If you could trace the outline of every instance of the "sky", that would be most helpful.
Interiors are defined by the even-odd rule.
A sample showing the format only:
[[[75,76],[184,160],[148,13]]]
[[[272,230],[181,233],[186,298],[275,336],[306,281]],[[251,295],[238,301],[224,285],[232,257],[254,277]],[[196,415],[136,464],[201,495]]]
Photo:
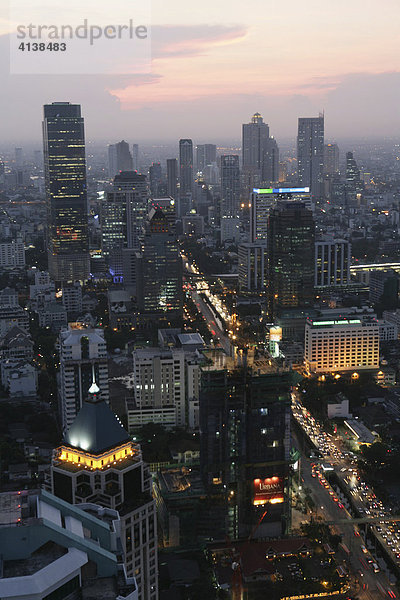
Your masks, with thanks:
[[[400,96],[399,29],[400,5],[398,0],[247,0],[203,0],[199,2],[176,0],[151,0],[151,28],[152,58],[150,72],[133,75],[108,74],[104,75],[14,75],[9,73],[9,32],[12,27],[5,13],[0,15],[0,141],[20,144],[41,139],[42,104],[54,101],[69,101],[81,104],[88,139],[114,142],[124,138],[130,142],[165,141],[189,137],[200,143],[240,140],[242,123],[248,122],[254,112],[261,112],[276,138],[295,138],[298,116],[316,116],[324,110],[326,138],[330,140],[342,138],[400,137]],[[113,23],[116,14],[114,1],[96,0],[108,7]],[[118,0],[125,3],[128,15],[134,0]],[[40,8],[41,0],[34,0]]]

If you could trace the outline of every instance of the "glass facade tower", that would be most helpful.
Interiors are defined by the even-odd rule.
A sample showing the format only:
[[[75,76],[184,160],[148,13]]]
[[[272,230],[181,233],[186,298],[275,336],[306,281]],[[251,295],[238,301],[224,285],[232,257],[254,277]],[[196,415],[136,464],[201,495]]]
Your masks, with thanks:
[[[85,154],[84,125],[80,106],[62,102],[44,106],[43,136],[47,215],[47,238],[49,271],[53,279],[60,282],[85,281],[89,276],[89,253],[87,207],[86,165]]]

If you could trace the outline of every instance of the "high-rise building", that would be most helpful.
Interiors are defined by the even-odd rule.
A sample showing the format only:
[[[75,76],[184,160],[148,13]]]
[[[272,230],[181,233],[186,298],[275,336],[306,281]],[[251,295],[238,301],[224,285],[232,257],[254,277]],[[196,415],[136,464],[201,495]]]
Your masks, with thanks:
[[[122,548],[125,558],[125,569],[128,577],[135,577],[138,589],[138,600],[158,600],[157,529],[155,503],[152,497],[152,489],[151,476],[148,468],[143,461],[140,447],[134,443],[106,402],[100,398],[98,386],[93,379],[88,396],[76,418],[66,433],[62,443],[55,453],[51,469],[52,493],[71,504],[91,503],[119,511]]]
[[[183,196],[187,194],[191,194],[193,190],[193,143],[191,139],[180,139],[179,142],[180,183],[180,195]]]
[[[267,268],[267,258],[266,243],[255,242],[240,244],[238,248],[238,280],[240,290],[244,292],[260,292],[264,290],[266,286]]]
[[[242,142],[243,164],[243,168],[250,168],[254,169],[258,172],[261,172],[263,164],[263,158],[266,144],[269,139],[269,128],[268,124],[264,123],[263,118],[259,113],[255,113],[252,118],[250,123],[242,125]]]
[[[323,320],[307,319],[305,331],[305,367],[309,373],[316,373],[338,371],[348,371],[371,370],[379,368],[379,324],[377,320],[363,321],[358,318],[331,320],[324,318]]]
[[[387,269],[385,270],[372,270],[369,275],[369,300],[373,303],[380,303],[385,305],[385,308],[397,308],[400,295],[400,279],[398,274],[392,269]]]
[[[62,425],[64,432],[71,426],[84,402],[88,397],[88,393],[92,380],[94,370],[96,380],[101,386],[101,398],[108,401],[109,397],[108,378],[108,363],[106,345],[103,329],[74,328],[70,326],[68,330],[61,331],[59,340],[60,346],[60,404]]]
[[[240,191],[240,180],[239,159],[239,155],[221,155],[221,190],[222,208],[221,212],[223,217],[232,217],[237,218],[239,215]]]
[[[199,378],[199,363],[193,352],[187,352],[182,348],[146,348],[133,351],[134,399],[127,402],[128,430],[133,431],[147,422],[159,423],[169,428],[188,426],[189,406],[191,402],[198,400]],[[189,398],[189,389],[193,391]]]
[[[344,240],[318,240],[315,244],[315,287],[336,287],[349,284],[351,280],[350,272],[351,254],[351,242]]]
[[[175,199],[177,198],[178,180],[178,162],[176,158],[167,159],[167,195]]]
[[[270,210],[278,203],[282,201],[299,201],[305,204],[307,208],[311,209],[311,202],[309,188],[253,188],[250,200],[250,242],[255,243],[266,242],[267,238],[268,222]]]
[[[275,316],[281,309],[288,308],[311,307],[314,301],[314,279],[315,225],[312,212],[307,209],[303,203],[294,201],[281,201],[270,211],[267,236],[268,250],[268,283],[269,309],[270,315]]]
[[[289,502],[290,418],[290,389],[292,384],[291,373],[287,370],[278,370],[270,361],[257,359],[250,353],[243,356],[243,363],[236,362],[222,354],[220,350],[204,352],[209,361],[201,368],[200,405],[201,465],[203,480],[209,494],[225,496],[227,532],[231,540],[252,535],[256,538],[280,536],[288,529],[290,511]]]
[[[143,313],[167,318],[181,315],[182,307],[182,266],[175,226],[175,201],[171,199],[166,199],[170,209],[161,206],[160,201],[150,209],[148,219],[145,225],[145,233],[141,249],[137,256],[137,295],[139,308]]]
[[[216,145],[212,144],[203,144],[201,145],[197,145],[196,150],[196,164],[197,170],[204,173],[205,169],[208,165],[216,164],[216,149],[217,151]]]
[[[336,143],[329,143],[324,145],[324,173],[327,175],[335,175],[339,173],[339,149]]]
[[[279,150],[278,145],[274,137],[269,137],[265,144],[263,156],[262,171],[261,177],[263,184],[269,185],[275,183],[279,181]]]
[[[363,183],[361,179],[360,172],[356,161],[352,152],[346,152],[346,193],[351,196],[361,193],[363,189]]]
[[[113,178],[122,171],[133,171],[133,162],[131,153],[129,148],[129,144],[123,140],[121,142],[114,144],[108,146],[109,173],[109,177]]]
[[[162,172],[161,163],[152,163],[149,169],[149,174],[150,192],[152,197],[160,197],[160,187],[162,180]]]
[[[17,168],[21,168],[23,167],[24,159],[23,148],[19,147],[17,148],[15,148],[15,160],[16,166]]]
[[[310,187],[312,196],[316,200],[322,197],[323,191],[324,148],[324,115],[318,117],[308,118],[299,118],[298,123],[297,151],[298,171],[298,181],[300,186]]]
[[[137,144],[133,144],[132,147],[132,162],[134,172],[139,170],[139,145]]]
[[[89,256],[86,173],[84,123],[81,113],[81,107],[67,102],[59,102],[44,106],[43,136],[44,150],[44,162],[47,210],[47,237],[49,272],[54,280],[65,282],[79,280],[87,280],[89,276]]]
[[[120,281],[124,276],[124,254],[131,252],[134,256],[139,247],[143,228],[148,212],[148,189],[145,175],[132,171],[119,173],[114,179],[113,191],[107,193],[102,203],[101,210],[102,254],[106,261],[107,267],[115,281]]]

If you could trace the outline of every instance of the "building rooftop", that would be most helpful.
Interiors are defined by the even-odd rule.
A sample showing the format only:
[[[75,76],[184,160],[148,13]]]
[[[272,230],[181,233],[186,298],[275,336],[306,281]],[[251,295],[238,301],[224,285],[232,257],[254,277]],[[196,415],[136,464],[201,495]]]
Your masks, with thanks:
[[[130,441],[130,437],[116,416],[105,401],[102,400],[98,401],[89,401],[85,402],[65,436],[65,443],[74,448],[79,449],[92,454],[100,454],[111,448],[119,446],[124,443]]]

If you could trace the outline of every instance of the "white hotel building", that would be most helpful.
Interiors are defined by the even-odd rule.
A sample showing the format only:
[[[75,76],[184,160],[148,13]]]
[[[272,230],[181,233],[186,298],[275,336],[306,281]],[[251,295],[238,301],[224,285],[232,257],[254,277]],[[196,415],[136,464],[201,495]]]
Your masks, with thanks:
[[[317,320],[307,319],[305,330],[305,366],[308,373],[322,373],[340,371],[348,371],[371,370],[379,368],[379,324],[377,320],[365,322],[359,319],[325,320]]]

